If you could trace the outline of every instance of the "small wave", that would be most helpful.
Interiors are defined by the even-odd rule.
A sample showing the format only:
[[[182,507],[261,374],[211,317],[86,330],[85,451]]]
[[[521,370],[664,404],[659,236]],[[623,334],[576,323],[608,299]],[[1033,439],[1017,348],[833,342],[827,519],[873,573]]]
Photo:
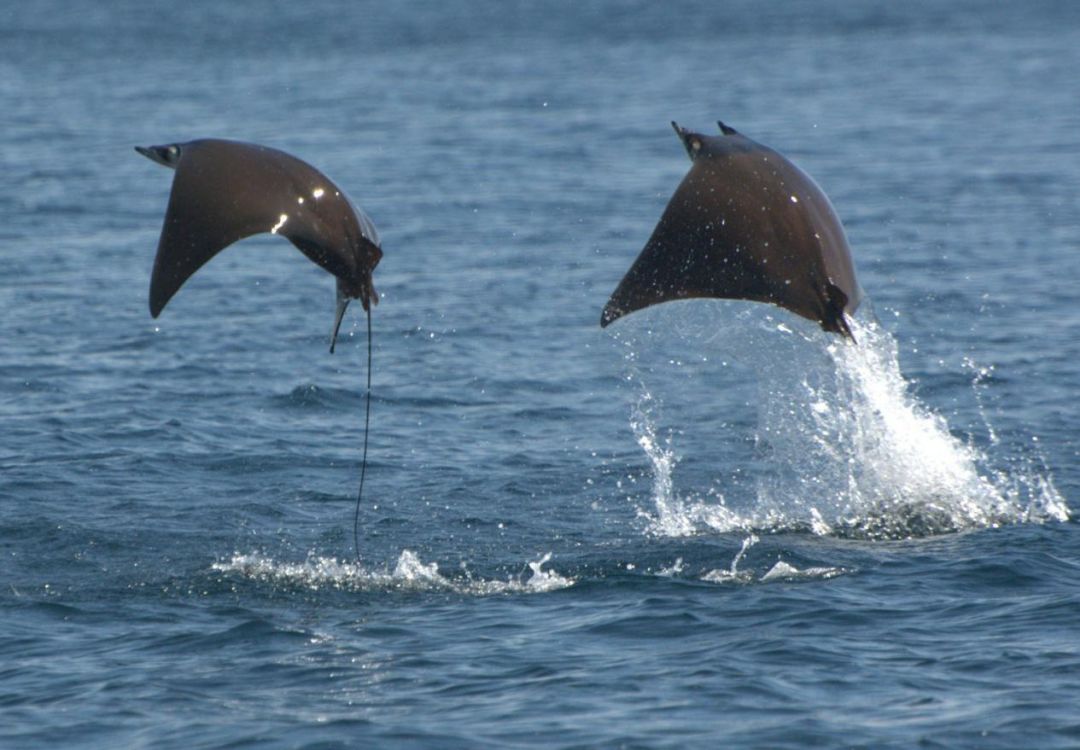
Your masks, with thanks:
[[[792,565],[781,560],[776,562],[770,569],[756,580],[763,582],[810,580],[826,580],[845,574],[845,570],[841,568],[828,566],[815,566],[803,569],[799,569]],[[706,573],[701,577],[702,581],[713,583],[752,583],[755,579],[753,572],[740,572],[734,575],[729,570],[717,569]]]
[[[815,566],[803,569],[799,569],[781,560],[776,562],[772,568],[762,576],[761,580],[765,582],[781,580],[829,579],[843,574],[843,569],[829,566]]]
[[[354,406],[359,403],[361,395],[345,389],[323,387],[313,384],[303,384],[295,387],[287,394],[272,396],[273,405],[286,409],[333,409],[345,406]]]
[[[727,569],[714,569],[703,574],[700,580],[712,583],[738,583],[769,582],[783,580],[791,581],[800,580],[826,580],[849,572],[842,568],[829,566],[813,566],[802,569],[779,559],[769,570],[759,577],[751,570],[740,570],[739,566],[749,549],[761,540],[756,534],[752,534],[744,539],[740,549]]]
[[[551,559],[550,553],[535,561],[527,562],[530,576],[510,577],[506,581],[478,579],[467,574],[463,577],[449,577],[440,572],[436,562],[425,563],[411,550],[403,550],[393,569],[369,569],[359,563],[339,561],[335,558],[313,557],[298,563],[280,562],[259,554],[235,554],[231,559],[212,564],[213,571],[280,586],[300,587],[309,590],[447,592],[479,596],[516,593],[543,593],[573,586],[575,580],[543,568]]]

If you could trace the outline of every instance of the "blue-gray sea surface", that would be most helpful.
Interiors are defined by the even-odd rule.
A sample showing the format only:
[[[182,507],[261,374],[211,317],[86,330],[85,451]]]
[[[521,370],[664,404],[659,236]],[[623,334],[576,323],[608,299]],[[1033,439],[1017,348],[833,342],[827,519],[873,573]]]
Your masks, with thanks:
[[[0,5],[0,748],[191,747],[1080,748],[1080,312],[1080,4],[1069,2],[735,2],[83,3],[48,1]],[[744,302],[696,301],[660,305],[599,329],[599,310],[646,240],[689,162],[668,121],[711,132],[718,118],[786,154],[817,179],[844,221],[867,299],[855,321],[855,347],[776,307]],[[131,148],[210,136],[255,141],[287,150],[323,169],[376,220],[386,254],[377,271],[370,455],[356,560],[351,531],[363,436],[366,323],[354,305],[334,355],[328,353],[334,281],[278,236],[248,238],[200,270],[156,321],[147,313],[148,278],[173,175]]]

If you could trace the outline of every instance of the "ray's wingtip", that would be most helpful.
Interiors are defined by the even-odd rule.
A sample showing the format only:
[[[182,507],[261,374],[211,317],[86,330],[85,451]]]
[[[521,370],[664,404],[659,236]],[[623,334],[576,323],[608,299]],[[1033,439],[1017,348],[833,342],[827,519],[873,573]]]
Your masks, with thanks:
[[[600,319],[600,326],[602,329],[606,327],[622,316],[622,311],[608,304],[602,311]]]
[[[839,332],[842,338],[857,346],[858,342],[851,328],[850,322],[842,312],[837,321]]]

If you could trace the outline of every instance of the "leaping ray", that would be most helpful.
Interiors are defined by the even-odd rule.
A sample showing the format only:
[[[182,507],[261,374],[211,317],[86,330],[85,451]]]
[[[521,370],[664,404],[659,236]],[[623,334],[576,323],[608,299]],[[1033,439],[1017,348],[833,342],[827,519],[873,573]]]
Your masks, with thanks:
[[[139,153],[176,171],[153,269],[149,297],[151,315],[156,318],[185,281],[217,253],[242,238],[265,232],[286,236],[308,258],[334,275],[337,281],[337,306],[331,338],[331,353],[349,299],[359,298],[366,312],[379,301],[371,276],[382,255],[378,234],[370,218],[350,201],[343,191],[314,167],[282,151],[260,145],[219,139],[203,139],[185,143],[135,148]]]
[[[684,129],[672,122],[693,164],[673,195],[645,247],[617,287],[601,314],[602,327],[632,312],[667,301],[703,297],[733,298],[773,303],[820,324],[823,329],[853,338],[844,314],[853,314],[862,298],[845,234],[829,200],[812,179],[781,154],[744,136],[720,122],[720,136],[706,136]]]
[[[332,354],[343,316],[350,299],[359,298],[368,318],[367,381],[363,451],[353,531],[356,554],[359,559],[359,513],[366,473],[371,403],[372,342],[371,338],[371,307],[379,301],[371,277],[383,254],[377,232],[371,219],[350,201],[343,191],[314,167],[282,151],[255,144],[216,139],[205,139],[163,146],[135,147],[137,152],[176,171],[152,273],[149,301],[151,315],[156,318],[186,280],[221,250],[245,237],[267,232],[287,237],[304,255],[336,277],[337,304],[330,345]]]

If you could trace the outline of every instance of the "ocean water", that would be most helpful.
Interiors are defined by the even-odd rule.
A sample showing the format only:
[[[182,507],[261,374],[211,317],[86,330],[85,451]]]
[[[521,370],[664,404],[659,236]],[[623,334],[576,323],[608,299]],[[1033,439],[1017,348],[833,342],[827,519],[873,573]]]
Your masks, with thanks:
[[[1047,748],[1080,748],[1080,318],[1075,305],[1080,287],[1080,5],[1068,2],[805,2],[786,3],[291,3],[39,2],[0,7],[0,747]],[[867,300],[854,323],[859,346],[849,346],[778,308],[732,300],[668,303],[599,329],[600,308],[647,238],[689,162],[668,121],[708,132],[718,118],[793,158],[825,188],[845,224]],[[131,148],[211,136],[257,141],[300,155],[333,177],[377,222],[386,255],[376,272],[372,431],[357,556],[351,535],[363,426],[366,326],[354,308],[334,356],[327,353],[334,280],[278,237],[252,237],[214,259],[154,321],[147,312],[147,283],[172,175]]]

